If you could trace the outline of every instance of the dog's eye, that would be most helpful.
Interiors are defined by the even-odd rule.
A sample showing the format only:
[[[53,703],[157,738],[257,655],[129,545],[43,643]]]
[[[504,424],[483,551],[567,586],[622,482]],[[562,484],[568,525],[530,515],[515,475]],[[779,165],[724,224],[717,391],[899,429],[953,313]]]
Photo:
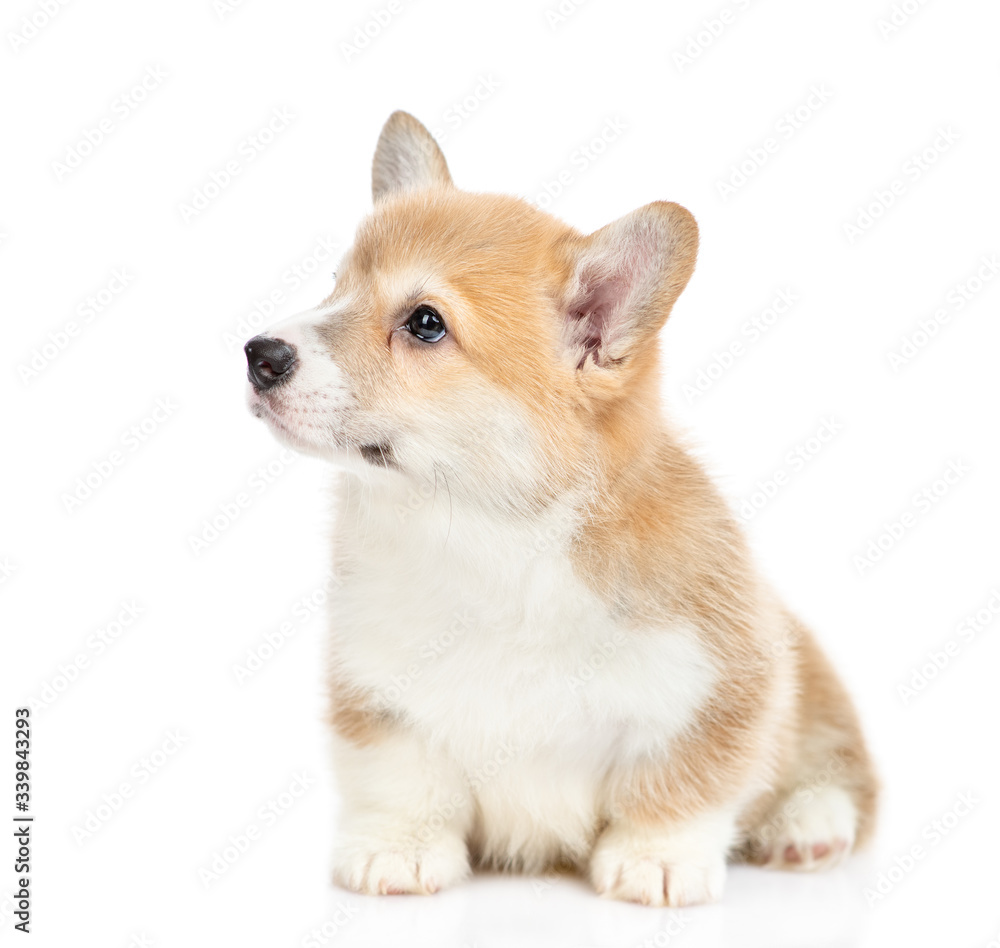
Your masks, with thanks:
[[[406,324],[406,328],[415,336],[425,342],[433,343],[438,341],[446,335],[446,327],[440,315],[431,306],[421,305],[413,312]]]

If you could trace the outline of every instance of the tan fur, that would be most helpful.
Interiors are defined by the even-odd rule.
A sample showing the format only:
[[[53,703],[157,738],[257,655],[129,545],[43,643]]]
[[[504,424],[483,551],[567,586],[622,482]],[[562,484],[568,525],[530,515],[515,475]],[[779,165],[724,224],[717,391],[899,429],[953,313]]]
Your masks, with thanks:
[[[547,334],[556,346],[557,317],[539,323],[538,312],[553,308],[571,274],[565,248],[580,245],[580,234],[513,198],[468,194],[449,189],[388,196],[360,233],[340,289],[377,286],[379,269],[416,270],[448,260],[449,286],[463,307],[454,342],[469,365],[518,398],[547,436],[552,468],[545,473],[553,492],[590,476],[585,454],[596,450],[605,478],[593,496],[589,529],[579,537],[575,554],[582,577],[605,598],[647,620],[663,614],[686,615],[704,630],[732,685],[702,715],[704,722],[667,771],[649,767],[628,782],[632,811],[646,821],[682,815],[725,796],[754,773],[763,779],[770,774],[787,793],[808,776],[815,739],[848,755],[853,793],[863,819],[859,839],[867,837],[874,811],[874,779],[850,704],[807,631],[799,631],[797,719],[768,768],[761,768],[761,748],[754,737],[761,719],[773,713],[777,684],[767,656],[791,619],[774,606],[770,615],[751,607],[764,594],[748,560],[745,544],[728,509],[693,458],[668,431],[659,414],[657,349],[653,343],[631,361],[626,379],[591,368],[578,374],[533,356]],[[692,271],[697,239],[692,221],[684,233],[684,266],[655,304],[662,321]],[[435,397],[446,392],[462,365],[451,364],[437,379],[419,374],[418,383]],[[393,312],[386,299],[370,302],[372,310]],[[382,334],[373,331],[368,345],[382,346]],[[410,222],[405,230],[393,224],[401,216]],[[340,332],[335,343],[342,354],[346,342]],[[480,273],[492,274],[488,284],[477,278]],[[805,757],[803,771],[793,755]]]
[[[386,715],[380,713],[373,705],[370,697],[353,687],[346,681],[338,677],[331,669],[327,682],[330,698],[328,721],[335,732],[343,739],[359,746],[370,746],[375,745],[392,731],[395,723]]]
[[[561,497],[576,497],[581,526],[568,541],[573,570],[635,637],[681,621],[696,629],[719,674],[719,685],[669,753],[608,774],[592,838],[615,826],[680,827],[711,808],[738,805],[739,858],[760,863],[782,861],[769,848],[793,800],[829,784],[846,790],[857,811],[856,843],[870,839],[876,811],[876,782],[851,701],[808,630],[781,605],[752,565],[744,538],[724,500],[661,415],[657,335],[694,269],[698,228],[686,209],[659,202],[588,237],[513,196],[467,194],[454,188],[444,158],[416,120],[397,112],[380,137],[373,177],[375,211],[360,229],[329,302],[350,309],[320,331],[331,356],[351,368],[357,403],[370,417],[391,418],[401,433],[416,425],[425,404],[468,421],[470,433],[483,423],[498,393],[515,402],[530,421],[535,478],[504,494],[480,498],[510,520],[529,519]],[[410,727],[344,678],[334,655],[331,721],[339,736],[359,747],[373,747]],[[646,279],[629,299],[631,320],[598,344],[578,341],[590,292],[606,278],[608,266],[634,266]],[[448,314],[449,335],[431,349],[400,335],[400,321],[419,302]],[[638,260],[613,258],[637,233]],[[563,354],[579,343],[576,362]]]

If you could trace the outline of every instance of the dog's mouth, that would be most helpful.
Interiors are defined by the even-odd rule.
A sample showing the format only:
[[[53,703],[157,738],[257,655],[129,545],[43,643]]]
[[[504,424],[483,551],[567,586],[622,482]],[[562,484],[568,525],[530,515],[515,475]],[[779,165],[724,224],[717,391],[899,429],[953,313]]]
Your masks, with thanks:
[[[278,432],[290,438],[296,438],[297,433],[283,416],[281,411],[275,409],[270,400],[254,389],[251,389],[251,395],[248,401],[250,411],[253,416],[265,422]]]
[[[276,433],[291,442],[293,447],[311,452],[315,448],[310,442],[309,433],[296,424],[295,419],[286,417],[281,407],[274,404],[272,399],[253,390],[249,402],[249,408],[252,415],[270,425]],[[358,443],[335,435],[327,429],[322,440],[330,448],[359,456],[370,466],[400,471],[399,465],[391,443],[385,440],[368,443]]]
[[[399,468],[394,456],[391,444],[386,442],[374,444],[363,444],[357,449],[365,461],[375,466],[390,468]]]

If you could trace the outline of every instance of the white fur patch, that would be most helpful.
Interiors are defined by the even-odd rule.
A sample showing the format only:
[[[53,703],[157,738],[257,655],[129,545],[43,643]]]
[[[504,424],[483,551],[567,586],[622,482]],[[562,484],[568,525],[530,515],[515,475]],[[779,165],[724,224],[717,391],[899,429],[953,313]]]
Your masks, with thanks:
[[[471,818],[470,807],[454,803],[465,787],[456,765],[432,756],[406,736],[395,736],[381,743],[377,749],[358,747],[336,739],[338,772],[342,788],[342,823],[333,857],[333,875],[342,885],[367,894],[418,893],[428,894],[460,881],[470,873],[465,838]]]
[[[651,830],[647,827],[633,827],[626,823],[614,826],[601,837],[592,856],[591,877],[597,892],[616,898],[650,905],[678,907],[718,901],[721,897],[725,874],[726,853],[734,838],[734,817],[728,810],[705,814],[685,825],[669,830]]]
[[[688,727],[715,685],[716,673],[694,630],[680,623],[657,629],[626,629],[574,574],[566,549],[575,524],[563,508],[549,510],[534,523],[504,522],[450,501],[445,488],[422,498],[403,476],[387,474],[362,482],[348,474],[341,486],[336,548],[344,581],[332,609],[332,648],[340,675],[374,695],[379,705],[399,716],[431,753],[457,764],[478,814],[472,835],[486,860],[536,870],[558,857],[581,860],[590,849],[601,813],[601,785],[608,771],[648,753],[668,754],[671,741]],[[395,767],[389,780],[398,782],[405,769]]]
[[[263,394],[248,384],[247,397],[251,412],[268,423],[278,438],[292,448],[325,458],[347,452],[338,451],[337,436],[352,405],[351,384],[345,370],[322,350],[315,328],[325,313],[318,309],[299,314],[268,328],[267,335],[293,346],[296,351],[296,364],[289,380]]]

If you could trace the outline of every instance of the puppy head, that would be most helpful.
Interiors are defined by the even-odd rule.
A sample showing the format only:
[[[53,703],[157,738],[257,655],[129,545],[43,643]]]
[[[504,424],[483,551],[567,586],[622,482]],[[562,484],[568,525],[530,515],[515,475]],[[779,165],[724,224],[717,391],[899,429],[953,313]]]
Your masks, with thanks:
[[[694,267],[698,231],[691,215],[677,204],[652,203],[586,237],[526,202],[514,197],[465,193],[454,187],[444,157],[429,132],[409,114],[396,112],[383,127],[373,162],[373,209],[341,263],[334,292],[317,308],[276,326],[247,343],[250,407],[284,442],[371,475],[404,477],[436,483],[443,477],[453,498],[515,511],[533,507],[594,476],[611,457],[629,451],[657,411],[656,336]]]

